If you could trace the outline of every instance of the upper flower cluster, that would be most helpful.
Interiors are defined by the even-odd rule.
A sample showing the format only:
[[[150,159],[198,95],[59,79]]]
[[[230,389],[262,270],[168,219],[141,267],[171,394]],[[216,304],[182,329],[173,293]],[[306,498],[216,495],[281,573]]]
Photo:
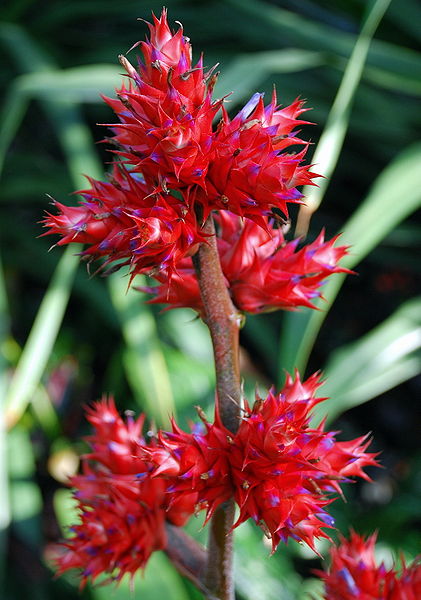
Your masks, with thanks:
[[[376,533],[366,539],[351,530],[350,539],[341,538],[338,546],[332,546],[330,553],[331,559],[330,567],[325,571],[317,571],[318,575],[325,581],[325,600],[416,600],[421,597],[421,563],[416,561],[408,567],[403,561],[401,572],[395,567],[388,569],[382,564],[378,565],[375,558]]]
[[[216,76],[204,71],[202,57],[196,64],[192,63],[190,44],[181,27],[173,34],[168,26],[166,11],[159,18],[153,17],[149,40],[135,45],[140,47],[143,57],[136,68],[123,56],[120,60],[127,73],[128,81],[117,92],[117,98],[106,100],[118,117],[119,123],[110,125],[114,136],[110,139],[119,163],[108,182],[90,180],[91,188],[80,192],[85,200],[78,206],[68,207],[56,202],[57,215],[48,214],[44,222],[49,234],[61,235],[60,244],[79,242],[89,244],[84,254],[92,258],[105,258],[105,263],[130,264],[132,275],[164,269],[172,275],[183,257],[193,254],[204,237],[201,232],[202,222],[212,210],[225,209],[267,228],[267,217],[274,207],[287,214],[287,203],[300,201],[301,195],[297,187],[311,182],[316,175],[310,171],[309,166],[301,164],[308,145],[295,134],[296,127],[305,122],[299,119],[304,109],[300,100],[282,109],[278,107],[275,92],[269,105],[265,107],[261,94],[256,94],[234,118],[230,119],[221,100],[211,99]],[[217,126],[212,125],[219,110],[223,116]],[[289,153],[290,148],[298,145],[303,148],[297,153]]]

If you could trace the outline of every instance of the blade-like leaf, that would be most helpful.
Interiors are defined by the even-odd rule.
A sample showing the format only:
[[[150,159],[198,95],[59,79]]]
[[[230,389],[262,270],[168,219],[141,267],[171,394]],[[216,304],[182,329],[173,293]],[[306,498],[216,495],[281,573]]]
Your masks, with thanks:
[[[414,144],[401,153],[378,177],[365,200],[344,227],[341,242],[352,246],[351,254],[344,259],[343,265],[352,269],[374,248],[385,238],[392,229],[421,205],[421,172],[419,168],[421,160],[421,144]],[[280,356],[280,368],[290,371],[296,366],[303,374],[310,353],[323,322],[345,279],[345,275],[339,274],[333,276],[323,290],[325,300],[316,303],[320,310],[314,312],[307,308],[301,312],[285,314],[281,343]]]
[[[325,58],[322,53],[292,48],[288,49],[237,55],[235,59],[223,69],[215,88],[215,94],[221,98],[234,91],[233,101],[236,102],[247,97],[271,74],[278,73],[295,72],[319,66],[325,62]]]
[[[149,416],[155,419],[160,426],[168,426],[170,414],[175,414],[175,407],[171,390],[171,386],[166,363],[157,333],[155,319],[150,306],[143,302],[141,293],[127,288],[127,279],[117,272],[109,277],[109,287],[112,300],[120,318],[123,336],[127,345],[125,357],[125,368],[130,383],[139,404],[147,410]]]
[[[63,318],[76,268],[80,258],[74,255],[75,247],[66,250],[53,276],[50,284],[39,309],[32,328],[6,395],[6,423],[10,427],[16,424],[34,395],[37,387],[46,365]]]
[[[327,414],[329,422],[349,408],[363,403],[421,372],[421,298],[416,298],[405,303],[392,315],[381,324],[358,340],[333,352],[324,370],[326,381],[322,389],[322,395],[331,398],[317,407],[315,413],[316,420]]]
[[[0,261],[0,594],[5,592],[4,587],[5,569],[6,565],[7,531],[10,521],[9,489],[6,458],[7,454],[6,449],[6,428],[4,420],[4,400],[6,391],[7,363],[2,350],[4,347],[9,331],[9,313],[3,274],[2,264]]]
[[[305,186],[304,190],[305,202],[300,208],[295,232],[296,237],[305,236],[307,233],[311,216],[317,209],[322,201],[332,174],[336,166],[348,127],[352,104],[360,81],[372,38],[391,0],[377,0],[373,6],[361,30],[344,73],[342,80],[328,116],[326,124],[312,159],[312,163],[316,165],[317,172],[324,177],[318,180],[318,186]]]
[[[55,103],[60,102],[73,102],[77,103],[86,102],[102,102],[101,94],[113,94],[115,88],[122,82],[121,69],[114,65],[95,64],[86,66],[72,68],[64,70],[56,70],[47,72],[31,73],[22,75],[15,80],[15,93],[21,96],[51,101],[53,99]]]

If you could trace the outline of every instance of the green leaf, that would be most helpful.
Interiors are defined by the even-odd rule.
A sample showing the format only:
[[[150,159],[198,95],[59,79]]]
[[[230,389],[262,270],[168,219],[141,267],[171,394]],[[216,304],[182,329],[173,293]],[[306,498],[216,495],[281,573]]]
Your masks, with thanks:
[[[344,227],[340,242],[351,246],[351,252],[342,262],[343,266],[352,269],[391,232],[393,228],[421,205],[421,171],[419,167],[421,160],[421,143],[417,143],[404,150],[377,178],[365,200]],[[296,366],[303,374],[310,353],[323,322],[345,279],[345,275],[338,274],[331,277],[323,291],[325,301],[316,301],[319,311],[306,309],[301,312],[285,314],[280,350],[280,368],[291,372]]]
[[[127,376],[138,403],[147,410],[149,417],[155,419],[160,426],[168,425],[170,416],[175,413],[175,408],[168,371],[157,332],[155,318],[151,309],[143,300],[143,295],[132,288],[128,289],[128,279],[122,277],[121,272],[116,272],[108,278],[111,297],[120,319],[123,336],[127,346],[124,359]],[[142,283],[141,278],[137,278],[137,284]]]
[[[405,303],[392,315],[381,324],[357,341],[336,350],[332,353],[324,370],[326,381],[322,389],[322,395],[330,398],[317,407],[314,414],[317,421],[326,414],[330,422],[346,410],[369,400],[421,372],[421,296]]]
[[[9,426],[15,425],[22,415],[35,392],[46,366],[66,308],[70,290],[79,258],[73,254],[77,248],[73,247],[67,249],[63,255],[52,278],[50,285],[42,301],[27,341],[24,348],[15,372],[10,382],[5,401],[6,413],[6,421]]]
[[[15,94],[26,97],[41,100],[53,101],[57,103],[63,102],[67,103],[71,102],[78,103],[87,102],[102,103],[101,94],[108,95],[114,95],[115,88],[121,84],[122,77],[121,73],[122,69],[115,65],[96,64],[61,70],[26,74],[19,77],[14,81]]]
[[[305,204],[300,208],[295,233],[297,237],[307,235],[311,215],[316,211],[322,201],[339,158],[348,126],[350,117],[352,104],[361,78],[372,38],[385,12],[390,4],[390,0],[376,0],[361,30],[345,70],[342,80],[328,116],[326,124],[311,161],[316,167],[316,172],[324,178],[319,179],[316,186],[305,186],[303,192],[305,199]]]
[[[325,57],[322,53],[293,48],[245,54],[238,54],[223,70],[218,80],[215,90],[216,96],[223,97],[234,91],[232,99],[235,103],[247,97],[270,75],[274,73],[280,73],[297,72],[302,70],[319,66],[325,62]]]
[[[7,455],[6,451],[7,445],[4,403],[7,381],[7,370],[8,364],[4,355],[6,343],[9,334],[10,320],[2,264],[0,260],[0,595],[4,590],[4,582],[6,570],[6,566],[7,530],[11,520],[9,494],[9,490],[8,467],[6,459]]]

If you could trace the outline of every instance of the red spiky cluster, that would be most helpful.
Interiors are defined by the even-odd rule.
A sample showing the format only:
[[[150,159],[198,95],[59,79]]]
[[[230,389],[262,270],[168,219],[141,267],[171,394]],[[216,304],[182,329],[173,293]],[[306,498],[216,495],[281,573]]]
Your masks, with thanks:
[[[78,503],[81,522],[70,529],[72,536],[64,542],[56,559],[59,574],[74,568],[81,569],[81,585],[84,586],[88,578],[95,580],[100,574],[107,573],[115,579],[120,580],[126,572],[132,575],[139,569],[144,567],[151,553],[166,546],[166,537],[164,525],[166,519],[177,525],[183,525],[194,509],[194,504],[187,498],[168,507],[167,482],[162,479],[149,477],[152,465],[145,457],[144,448],[148,448],[141,434],[144,415],[135,420],[129,415],[125,423],[118,414],[113,400],[104,399],[88,410],[87,418],[94,427],[94,434],[88,440],[93,451],[83,457],[83,474],[73,477],[69,483],[76,489],[74,495]]]
[[[57,215],[48,214],[44,224],[50,228],[49,233],[57,233],[61,235],[58,245],[78,242],[90,245],[81,255],[90,260],[105,258],[102,268],[119,260],[118,266],[130,264],[132,275],[164,268],[170,273],[174,270],[174,265],[189,252],[194,252],[203,238],[200,234],[194,213],[187,210],[185,204],[173,196],[157,193],[151,195],[148,187],[139,175],[128,171],[121,165],[114,168],[112,177],[107,183],[90,179],[91,188],[79,192],[85,200],[79,207],[70,207],[56,203],[61,212]]]
[[[330,274],[350,271],[337,265],[348,252],[345,246],[334,247],[338,236],[325,243],[323,230],[315,241],[297,250],[299,239],[286,243],[281,227],[276,230],[266,218],[264,229],[248,219],[243,219],[227,211],[220,211],[215,218],[218,227],[217,240],[218,251],[222,268],[232,300],[238,309],[245,312],[254,313],[278,309],[293,310],[300,306],[314,307],[312,301],[321,295],[320,288]],[[178,265],[177,273],[170,277],[168,272],[162,271],[154,275],[161,285],[154,287],[145,287],[140,289],[154,295],[152,303],[164,303],[172,307],[190,307],[202,314],[203,310],[198,283],[191,258],[185,258]]]
[[[291,537],[304,542],[314,549],[314,538],[327,537],[322,528],[331,527],[333,522],[324,509],[332,500],[328,495],[341,492],[340,484],[355,476],[370,479],[361,469],[369,465],[376,465],[375,454],[365,452],[369,443],[365,436],[348,442],[336,442],[335,432],[325,432],[323,423],[315,428],[310,427],[311,410],[321,399],[314,395],[321,382],[316,374],[302,384],[297,373],[294,381],[289,376],[282,392],[276,395],[272,389],[265,400],[258,398],[251,409],[246,402],[245,412],[236,435],[230,432],[222,425],[217,413],[214,424],[205,422],[204,431],[196,430],[189,434],[182,431],[173,423],[173,433],[160,433],[160,448],[150,450],[151,460],[157,464],[156,476],[166,476],[171,482],[167,491],[179,500],[185,495],[197,494],[197,506],[207,508],[207,519],[211,516],[217,506],[233,495],[241,511],[235,527],[251,517],[272,540],[273,551],[282,542]]]
[[[332,546],[330,551],[331,563],[327,571],[315,571],[325,582],[325,600],[416,600],[421,598],[421,564],[419,560],[408,567],[402,559],[402,566],[400,573],[395,566],[388,570],[383,564],[378,565],[375,556],[376,533],[365,539],[351,530],[349,541],[341,536],[338,546]]]
[[[298,119],[303,110],[301,100],[283,109],[278,109],[275,93],[270,104],[265,108],[261,94],[255,95],[231,121],[222,107],[222,118],[216,129],[212,123],[223,101],[211,99],[216,76],[204,72],[202,58],[193,66],[191,56],[191,47],[181,28],[173,35],[168,25],[164,9],[160,18],[153,17],[148,41],[138,43],[144,56],[135,69],[124,56],[119,58],[127,73],[130,82],[118,90],[116,99],[105,99],[119,118],[119,123],[111,125],[113,150],[121,162],[108,183],[90,180],[91,188],[80,192],[86,200],[78,207],[69,207],[57,202],[58,215],[48,214],[44,222],[49,234],[61,235],[58,245],[80,242],[90,245],[84,254],[92,258],[105,258],[106,263],[120,261],[117,266],[129,263],[132,274],[167,269],[172,276],[181,257],[194,253],[197,243],[204,240],[195,215],[199,212],[204,220],[213,209],[226,209],[266,227],[265,216],[275,207],[287,213],[286,203],[299,201],[300,197],[297,186],[309,184],[316,175],[301,164],[307,145],[294,134],[295,127],[305,122]],[[285,150],[298,144],[305,148],[297,154],[287,154]]]

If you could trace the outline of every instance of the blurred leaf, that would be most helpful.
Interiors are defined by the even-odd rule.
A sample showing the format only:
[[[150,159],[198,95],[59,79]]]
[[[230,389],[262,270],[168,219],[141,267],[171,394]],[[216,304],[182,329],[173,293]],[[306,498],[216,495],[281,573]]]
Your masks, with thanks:
[[[36,391],[38,385],[46,366],[64,315],[76,267],[79,261],[78,257],[74,255],[75,247],[66,249],[52,278],[51,283],[42,301],[30,333],[15,372],[10,382],[6,397],[6,422],[9,427],[14,426],[19,420]]]
[[[371,41],[382,18],[390,3],[390,0],[377,0],[370,11],[358,37],[347,65],[340,85],[328,116],[326,124],[312,158],[317,173],[323,177],[317,180],[317,186],[305,186],[303,192],[306,202],[300,207],[295,232],[295,237],[306,236],[311,216],[317,209],[322,201],[339,158],[348,126],[353,102],[363,71]]]
[[[325,62],[325,58],[322,53],[292,48],[282,50],[244,54],[239,54],[224,68],[217,82],[215,89],[216,96],[223,97],[234,91],[233,101],[236,102],[249,96],[270,74],[294,72],[319,66]]]
[[[149,560],[144,573],[137,575],[133,586],[130,585],[126,578],[110,591],[109,586],[103,587],[97,586],[92,589],[92,596],[94,600],[110,600],[110,596],[115,600],[126,600],[129,598],[132,600],[155,600],[158,598],[164,598],[167,600],[189,600],[189,596],[183,583],[181,577],[175,570],[163,553],[155,551]]]
[[[249,521],[244,523],[236,530],[235,541],[235,559],[236,587],[244,600],[253,600],[260,598],[267,600],[296,600],[302,583],[301,577],[294,571],[291,559],[287,552],[280,552],[269,558],[270,549],[265,547],[262,531]]]
[[[314,414],[316,421],[327,414],[328,422],[334,420],[338,415],[352,407],[367,401],[421,372],[421,297],[406,302],[392,315],[380,325],[358,340],[334,351],[331,355],[324,371],[326,381],[322,389],[322,394],[330,399],[316,407]]]
[[[58,490],[54,493],[53,504],[56,517],[64,535],[67,533],[67,528],[79,522],[80,522],[78,514],[77,503],[73,496],[72,490],[63,488]]]
[[[14,81],[14,95],[34,99],[68,103],[72,102],[77,103],[87,102],[102,103],[101,95],[114,95],[114,91],[121,83],[122,77],[121,68],[113,65],[95,64],[63,70],[58,70],[46,72],[23,74]]]
[[[3,270],[1,260],[0,263],[0,593],[3,593],[5,570],[5,556],[7,544],[7,530],[11,519],[10,512],[7,457],[7,449],[6,428],[4,420],[4,400],[6,391],[7,379],[7,359],[5,358],[6,344],[9,333],[10,322]]]
[[[108,280],[111,297],[121,322],[122,331],[127,347],[124,360],[128,379],[135,394],[138,404],[143,408],[147,409],[148,415],[156,420],[159,426],[169,425],[169,416],[175,413],[175,408],[168,371],[157,333],[155,319],[150,306],[142,302],[142,294],[132,289],[127,289],[128,279],[122,277],[121,273],[117,272],[110,276]],[[141,283],[139,277],[136,282]]]
[[[352,269],[398,224],[421,205],[421,173],[419,166],[421,159],[421,144],[414,144],[398,155],[377,178],[365,200],[356,211],[344,227],[340,242],[351,246],[351,252],[340,264]],[[291,372],[296,366],[303,375],[313,345],[324,320],[344,281],[346,275],[338,274],[330,278],[323,291],[325,301],[317,301],[318,311],[307,309],[300,312],[285,314],[280,349],[280,368]]]

